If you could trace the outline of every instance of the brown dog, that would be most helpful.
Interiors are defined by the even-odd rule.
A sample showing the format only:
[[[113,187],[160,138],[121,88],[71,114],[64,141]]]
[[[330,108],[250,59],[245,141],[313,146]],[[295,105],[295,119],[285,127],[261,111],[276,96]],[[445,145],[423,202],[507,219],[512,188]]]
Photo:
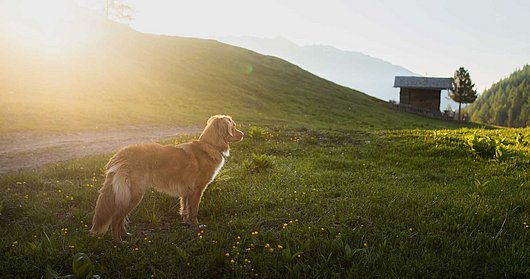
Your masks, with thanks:
[[[198,226],[197,218],[200,200],[205,189],[211,183],[222,167],[225,160],[223,156],[229,156],[229,143],[241,141],[244,134],[236,128],[236,124],[230,116],[217,115],[210,117],[204,130],[198,140],[174,146],[155,144],[130,145],[117,152],[110,160],[107,165],[106,178],[96,203],[95,212],[92,223],[91,234],[104,234],[111,225],[113,238],[119,242],[127,233],[125,226],[127,222],[127,216],[141,201],[146,190],[151,186],[160,191],[176,197],[180,197],[180,213],[184,222],[193,226]]]

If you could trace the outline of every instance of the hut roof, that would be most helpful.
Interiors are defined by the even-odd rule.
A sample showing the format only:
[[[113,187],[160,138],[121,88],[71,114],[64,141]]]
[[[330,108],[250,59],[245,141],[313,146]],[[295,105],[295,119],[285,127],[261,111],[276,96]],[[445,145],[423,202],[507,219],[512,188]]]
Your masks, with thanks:
[[[452,78],[440,78],[426,77],[404,76],[396,76],[395,78],[394,87],[412,88],[431,89],[452,89]]]

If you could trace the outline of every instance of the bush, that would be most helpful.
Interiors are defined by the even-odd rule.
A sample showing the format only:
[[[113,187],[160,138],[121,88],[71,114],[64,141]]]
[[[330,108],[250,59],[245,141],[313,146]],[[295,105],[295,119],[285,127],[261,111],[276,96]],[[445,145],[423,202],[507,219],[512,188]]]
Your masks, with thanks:
[[[246,134],[248,138],[256,140],[268,140],[272,138],[272,134],[267,128],[252,126],[248,131]]]
[[[251,173],[256,173],[272,169],[273,165],[273,162],[272,157],[264,154],[259,155],[253,154],[252,155],[252,159],[248,159],[243,162],[243,165],[246,170]]]
[[[504,140],[497,140],[485,135],[478,135],[475,133],[466,141],[466,145],[470,148],[470,151],[474,154],[484,158],[498,159],[502,159],[506,157],[506,149],[504,144]]]

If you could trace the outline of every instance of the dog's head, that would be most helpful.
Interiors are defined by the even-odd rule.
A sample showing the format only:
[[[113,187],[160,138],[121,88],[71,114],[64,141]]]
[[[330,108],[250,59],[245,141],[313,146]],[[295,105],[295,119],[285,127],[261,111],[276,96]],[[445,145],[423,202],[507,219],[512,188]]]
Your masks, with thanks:
[[[222,147],[223,151],[228,150],[229,143],[237,142],[242,140],[244,135],[241,131],[237,129],[236,124],[230,116],[224,115],[214,115],[209,118],[206,126],[199,138],[199,139],[215,146]]]

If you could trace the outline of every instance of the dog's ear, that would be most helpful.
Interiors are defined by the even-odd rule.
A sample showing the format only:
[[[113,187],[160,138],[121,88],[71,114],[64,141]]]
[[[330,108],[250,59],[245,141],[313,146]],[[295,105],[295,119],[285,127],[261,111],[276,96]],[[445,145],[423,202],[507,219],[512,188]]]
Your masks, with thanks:
[[[232,137],[234,136],[233,131],[234,124],[232,120],[227,118],[225,118],[226,125],[226,129],[229,135]]]
[[[212,116],[208,119],[206,124],[207,126],[211,124],[212,122],[213,121],[219,117],[217,115],[213,115],[215,116]]]

